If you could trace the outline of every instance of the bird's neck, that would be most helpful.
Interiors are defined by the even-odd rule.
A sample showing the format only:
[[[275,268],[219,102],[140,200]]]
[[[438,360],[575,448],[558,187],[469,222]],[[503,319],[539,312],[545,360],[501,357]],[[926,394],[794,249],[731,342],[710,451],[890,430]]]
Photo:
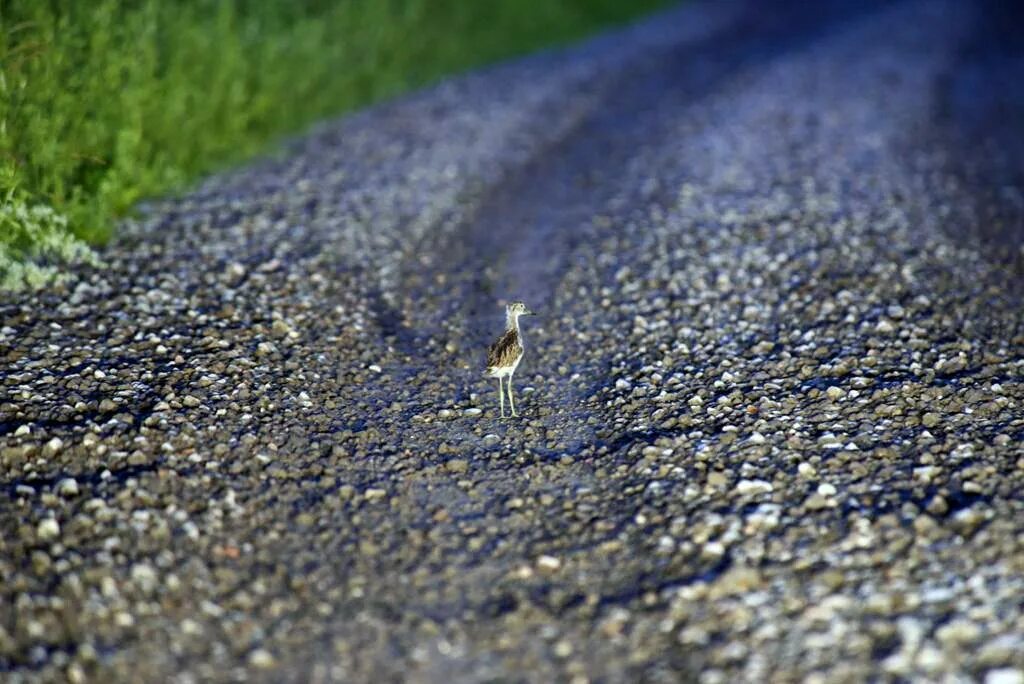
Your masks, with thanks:
[[[518,320],[519,316],[518,314],[508,313],[506,319],[506,330],[509,331],[513,330],[518,331],[519,329],[519,325]]]

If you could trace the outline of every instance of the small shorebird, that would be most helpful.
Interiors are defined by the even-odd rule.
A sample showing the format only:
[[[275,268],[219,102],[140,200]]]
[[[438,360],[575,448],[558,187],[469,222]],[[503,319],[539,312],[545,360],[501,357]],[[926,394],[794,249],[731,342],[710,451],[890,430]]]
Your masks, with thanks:
[[[490,346],[488,352],[486,373],[491,377],[497,377],[499,385],[499,395],[501,410],[501,417],[505,417],[504,398],[502,383],[502,378],[507,378],[506,385],[512,417],[518,416],[515,409],[512,390],[512,377],[523,355],[524,349],[519,327],[519,317],[523,315],[534,315],[522,302],[514,302],[506,306],[506,329],[504,334],[494,343]]]

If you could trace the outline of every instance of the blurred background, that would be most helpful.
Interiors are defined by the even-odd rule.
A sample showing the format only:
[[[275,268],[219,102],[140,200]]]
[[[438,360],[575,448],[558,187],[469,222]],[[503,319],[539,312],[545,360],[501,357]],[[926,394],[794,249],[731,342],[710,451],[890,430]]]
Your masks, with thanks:
[[[83,243],[101,243],[111,236],[115,222],[141,198],[182,190],[202,175],[271,149],[274,142],[321,119],[366,105],[452,73],[572,39],[633,18],[666,4],[665,0],[492,0],[484,3],[461,0],[176,0],[0,0],[0,283],[9,288],[44,280],[53,273],[49,265],[88,255]]]

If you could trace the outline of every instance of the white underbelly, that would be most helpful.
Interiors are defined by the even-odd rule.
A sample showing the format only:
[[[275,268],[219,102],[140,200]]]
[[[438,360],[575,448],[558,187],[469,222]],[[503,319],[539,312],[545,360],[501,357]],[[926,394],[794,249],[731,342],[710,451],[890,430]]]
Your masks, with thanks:
[[[522,358],[522,353],[515,360],[511,366],[497,367],[488,369],[488,373],[491,377],[502,378],[507,377],[513,374],[518,366]]]

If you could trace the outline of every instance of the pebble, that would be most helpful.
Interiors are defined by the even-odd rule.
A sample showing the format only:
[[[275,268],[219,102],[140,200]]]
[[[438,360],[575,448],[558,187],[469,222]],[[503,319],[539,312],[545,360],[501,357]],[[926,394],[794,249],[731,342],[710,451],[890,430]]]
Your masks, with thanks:
[[[740,480],[736,485],[736,491],[742,495],[748,495],[765,493],[769,493],[773,491],[773,487],[771,483],[763,480]]]
[[[559,558],[548,555],[543,555],[537,558],[537,566],[539,570],[546,572],[554,572],[560,569],[562,564]]]
[[[999,668],[988,671],[985,675],[984,684],[1024,684],[1024,670],[1013,668]]]
[[[827,388],[826,393],[829,399],[834,400],[832,401],[843,399],[846,395],[846,391],[841,388],[837,386],[831,386]]]
[[[50,541],[55,539],[60,536],[61,530],[60,526],[57,520],[53,518],[45,518],[37,525],[37,537],[42,541]]]
[[[720,542],[714,541],[716,542],[710,542],[704,545],[702,552],[705,557],[716,558],[723,556],[726,550],[725,546]]]
[[[953,644],[964,645],[971,644],[977,641],[981,635],[981,629],[971,621],[955,619],[936,629],[936,636],[940,642]]]
[[[73,478],[63,478],[57,483],[56,490],[62,496],[68,498],[72,498],[79,495],[80,491],[77,481]]]
[[[452,459],[447,461],[445,465],[446,470],[450,472],[459,474],[467,472],[469,468],[469,462],[465,459]]]
[[[722,488],[728,485],[729,479],[725,473],[720,471],[713,471],[708,474],[707,479],[708,485],[718,488]]]
[[[276,660],[269,651],[262,649],[254,649],[249,655],[248,661],[251,666],[260,669],[266,669],[273,668],[276,664]]]
[[[762,578],[759,572],[754,568],[743,566],[735,566],[723,574],[711,584],[709,598],[718,599],[725,597],[749,592],[760,587],[762,583]]]
[[[805,505],[809,510],[821,510],[827,508],[833,508],[837,506],[837,502],[832,498],[823,496],[817,492],[806,498]]]
[[[365,490],[364,495],[365,499],[370,502],[382,500],[382,499],[386,498],[387,494],[386,490],[377,488],[369,488]]]
[[[132,566],[131,573],[131,578],[133,582],[139,589],[145,593],[152,593],[158,585],[158,576],[156,570],[150,565],[146,563],[139,563]]]

